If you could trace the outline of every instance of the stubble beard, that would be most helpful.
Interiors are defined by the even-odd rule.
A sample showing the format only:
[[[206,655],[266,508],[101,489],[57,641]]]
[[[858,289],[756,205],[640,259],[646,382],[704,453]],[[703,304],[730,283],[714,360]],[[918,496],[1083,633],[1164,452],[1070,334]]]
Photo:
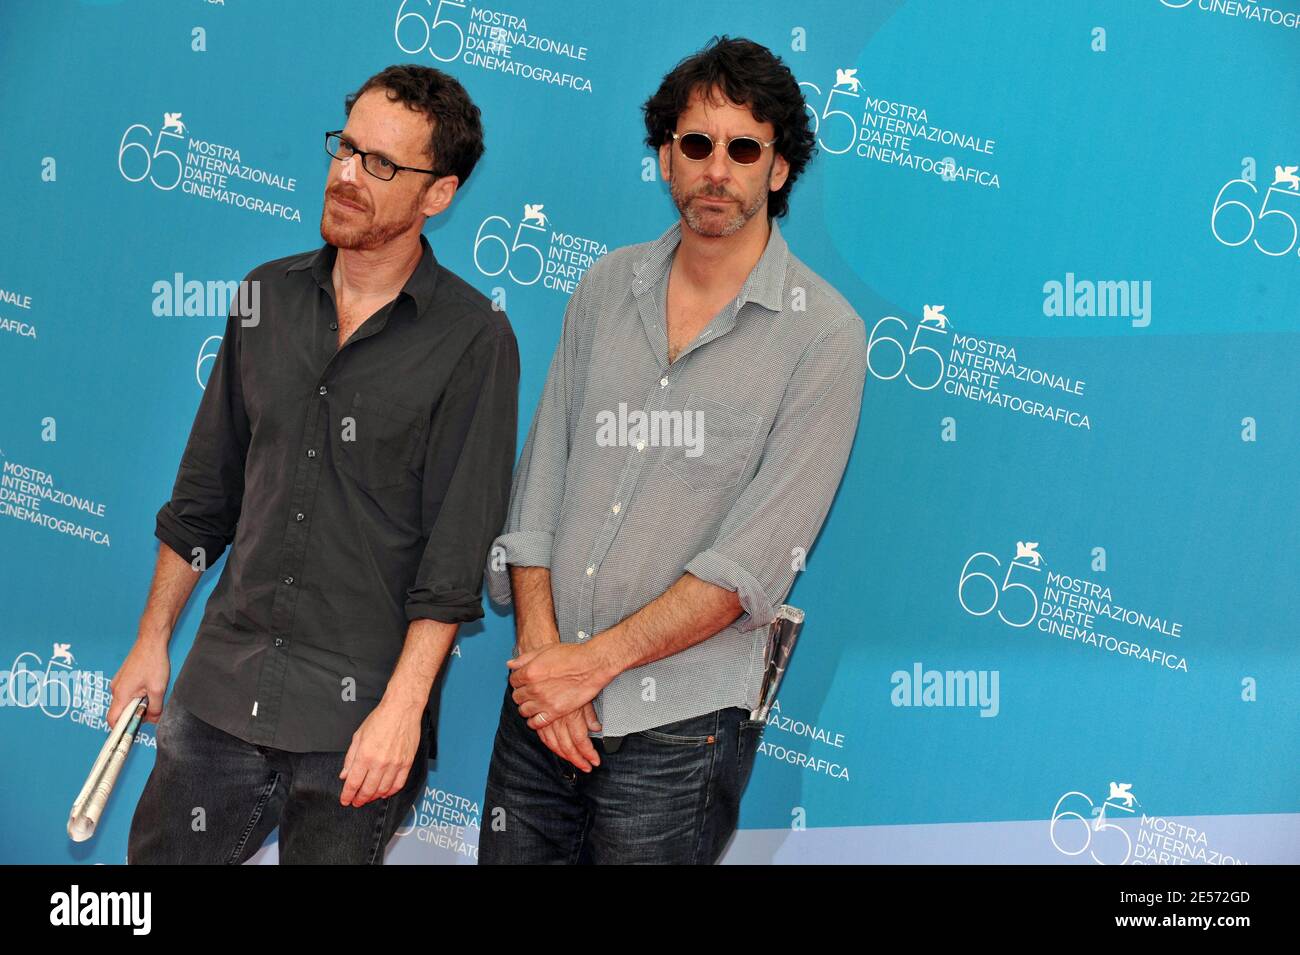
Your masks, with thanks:
[[[722,213],[702,211],[692,200],[703,197],[733,200],[737,198],[721,188],[713,188],[707,183],[688,194],[679,185],[675,176],[670,183],[670,193],[679,212],[688,227],[697,234],[706,237],[724,237],[736,234],[762,207],[767,196],[761,191],[746,206],[742,205],[735,213],[723,219]]]
[[[378,248],[407,231],[415,220],[420,196],[415,196],[405,215],[399,219],[378,223],[372,221],[365,224],[347,225],[332,213],[327,193],[327,201],[323,210],[320,225],[320,233],[324,241],[338,248],[353,250],[372,250]],[[368,212],[356,212],[357,217],[366,216]]]

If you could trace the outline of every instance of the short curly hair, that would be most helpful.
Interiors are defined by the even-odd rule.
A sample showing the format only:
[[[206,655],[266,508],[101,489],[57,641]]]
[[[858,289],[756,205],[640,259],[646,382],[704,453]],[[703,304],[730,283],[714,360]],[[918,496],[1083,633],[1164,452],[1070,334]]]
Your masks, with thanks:
[[[434,68],[417,64],[391,65],[366,80],[359,89],[345,97],[344,108],[348,115],[361,95],[373,88],[384,88],[389,102],[400,102],[428,117],[433,127],[430,145],[434,168],[438,175],[455,175],[463,187],[485,150],[480,111],[459,81],[448,74]]]
[[[787,179],[780,189],[769,193],[768,217],[782,217],[787,214],[790,190],[817,149],[801,89],[789,68],[768,48],[749,39],[713,36],[703,49],[680,61],[664,78],[659,88],[642,106],[647,134],[645,144],[655,150],[669,140],[676,127],[679,116],[696,90],[704,94],[716,88],[734,103],[748,107],[759,122],[771,122],[775,130],[774,148],[790,164]]]

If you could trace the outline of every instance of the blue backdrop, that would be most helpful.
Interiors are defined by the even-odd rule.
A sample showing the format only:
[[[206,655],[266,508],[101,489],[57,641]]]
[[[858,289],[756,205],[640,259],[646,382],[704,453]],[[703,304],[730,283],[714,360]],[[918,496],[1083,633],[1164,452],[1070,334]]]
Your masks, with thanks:
[[[676,215],[643,137],[639,107],[674,63],[719,33],[752,37],[781,55],[801,80],[821,145],[782,225],[794,251],[852,302],[869,329],[871,365],[856,444],[836,504],[789,597],[809,618],[758,758],[728,861],[1300,862],[1300,690],[1296,482],[1300,275],[1300,4],[1174,0],[786,3],[758,0],[686,8],[583,0],[376,0],[372,2],[58,2],[7,4],[0,18],[3,228],[0,233],[0,680],[0,862],[122,862],[132,809],[153,762],[153,726],[144,729],[97,837],[76,845],[65,836],[66,813],[104,736],[105,685],[132,643],[155,557],[154,514],[167,497],[228,309],[220,290],[263,261],[318,247],[326,130],[343,125],[342,97],[390,62],[425,62],[456,74],[483,110],[488,153],[449,211],[426,228],[440,261],[488,294],[503,295],[522,350],[520,446],[539,396],[568,295],[596,255],[660,235]],[[438,759],[388,861],[471,863],[513,620],[490,604],[484,622],[463,629],[444,684]],[[172,640],[174,676],[224,562],[205,575]]]

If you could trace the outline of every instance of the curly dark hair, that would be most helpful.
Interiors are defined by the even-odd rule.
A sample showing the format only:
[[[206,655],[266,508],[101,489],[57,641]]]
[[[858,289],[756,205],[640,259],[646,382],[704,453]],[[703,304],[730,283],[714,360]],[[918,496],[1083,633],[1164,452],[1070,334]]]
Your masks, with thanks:
[[[780,189],[769,193],[768,217],[782,217],[788,213],[788,199],[791,188],[815,152],[815,139],[798,82],[784,62],[767,48],[750,39],[713,36],[702,50],[680,61],[664,78],[659,88],[642,106],[647,133],[645,144],[656,150],[671,138],[679,116],[697,89],[704,95],[716,88],[735,104],[748,106],[758,122],[771,122],[775,130],[774,148],[789,164],[788,178]]]
[[[384,88],[389,102],[403,102],[410,108],[427,116],[433,127],[430,145],[433,167],[439,175],[456,175],[462,187],[485,151],[480,110],[472,101],[461,83],[448,74],[434,68],[417,64],[391,65],[366,80],[359,89],[345,97],[344,108],[348,116],[359,96],[373,88]]]

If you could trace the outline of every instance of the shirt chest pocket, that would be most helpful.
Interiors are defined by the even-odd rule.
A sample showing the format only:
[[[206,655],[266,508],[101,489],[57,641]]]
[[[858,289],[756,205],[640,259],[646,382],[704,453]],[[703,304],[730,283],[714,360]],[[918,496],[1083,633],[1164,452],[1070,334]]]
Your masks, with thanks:
[[[685,404],[681,431],[683,438],[680,446],[671,447],[663,465],[693,491],[722,491],[734,488],[746,471],[762,421],[761,416],[691,393]]]
[[[378,489],[414,480],[411,465],[421,441],[423,413],[367,394],[355,393],[352,404],[342,415],[336,425],[333,437],[340,469],[368,488]]]

